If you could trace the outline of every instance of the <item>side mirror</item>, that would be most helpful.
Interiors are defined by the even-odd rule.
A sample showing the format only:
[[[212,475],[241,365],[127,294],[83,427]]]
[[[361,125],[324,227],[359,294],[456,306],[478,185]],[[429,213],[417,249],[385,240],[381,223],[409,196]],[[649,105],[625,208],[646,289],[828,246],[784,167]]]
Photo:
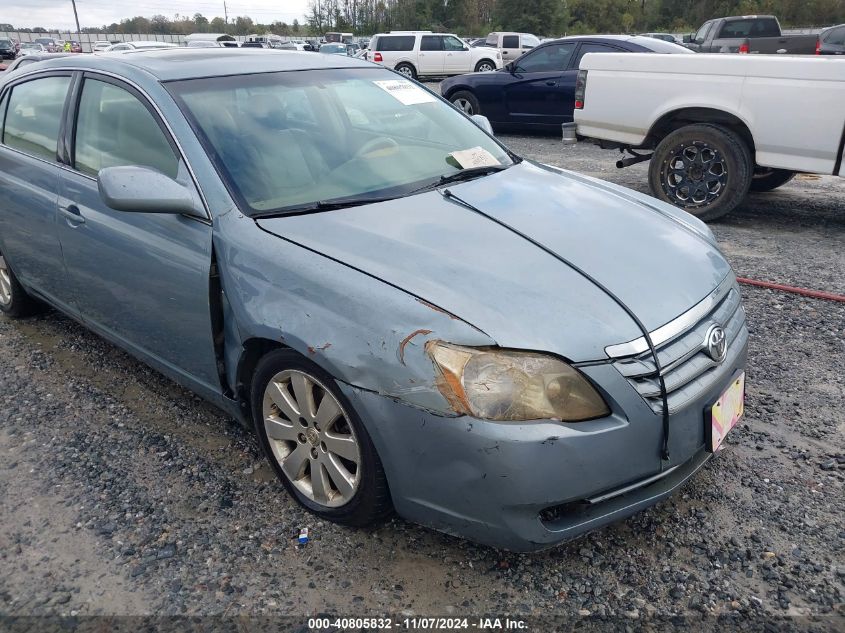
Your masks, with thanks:
[[[507,62],[509,63],[505,64],[504,69],[513,74],[515,71],[515,64],[512,62]]]
[[[131,212],[183,214],[206,218],[206,214],[199,201],[190,189],[158,171],[146,167],[130,166],[118,166],[101,169],[98,174],[98,188],[101,199],[109,207],[118,211]]]
[[[489,120],[486,116],[475,114],[476,115],[471,115],[470,119],[480,128],[489,134],[494,136],[494,132],[491,124]]]
[[[685,34],[687,35],[683,35],[682,39],[683,43],[687,44],[692,43],[693,39],[693,35],[691,34]]]

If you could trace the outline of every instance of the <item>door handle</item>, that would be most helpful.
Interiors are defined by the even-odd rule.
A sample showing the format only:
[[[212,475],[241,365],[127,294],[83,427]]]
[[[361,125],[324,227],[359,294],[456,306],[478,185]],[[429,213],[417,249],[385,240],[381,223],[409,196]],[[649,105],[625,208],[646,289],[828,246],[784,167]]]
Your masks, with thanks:
[[[547,81],[545,82],[547,86],[554,86],[556,83],[556,81]]]
[[[82,215],[78,207],[74,204],[71,204],[65,207],[60,207],[60,211],[65,217],[69,224],[81,224],[85,223],[85,219]]]

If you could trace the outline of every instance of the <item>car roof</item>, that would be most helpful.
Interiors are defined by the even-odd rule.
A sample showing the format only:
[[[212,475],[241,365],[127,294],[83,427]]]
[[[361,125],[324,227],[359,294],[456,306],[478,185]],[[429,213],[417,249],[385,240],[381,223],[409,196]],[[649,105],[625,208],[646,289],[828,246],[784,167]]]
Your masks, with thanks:
[[[642,35],[590,35],[570,36],[542,43],[541,47],[554,42],[576,41],[579,42],[600,42],[604,41],[609,42],[624,42],[636,45],[651,50],[662,45],[671,47],[684,48],[679,45]],[[661,52],[666,48],[660,48]]]
[[[289,51],[253,48],[195,48],[179,47],[140,51],[128,51],[118,55],[94,55],[76,56],[44,62],[38,65],[39,69],[69,67],[112,72],[120,74],[135,69],[145,71],[161,81],[169,81],[250,73],[280,72],[329,68],[364,67],[375,67],[372,63],[349,57],[317,55],[310,52]]]

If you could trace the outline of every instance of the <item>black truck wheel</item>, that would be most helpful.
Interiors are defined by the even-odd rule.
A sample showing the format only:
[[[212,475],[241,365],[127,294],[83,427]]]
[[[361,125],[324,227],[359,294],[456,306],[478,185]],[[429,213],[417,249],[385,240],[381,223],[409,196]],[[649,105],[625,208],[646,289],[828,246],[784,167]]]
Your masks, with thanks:
[[[753,164],[750,151],[744,141],[731,130],[713,124],[691,124],[678,129],[666,136],[658,145],[651,159],[649,171],[649,182],[654,196],[679,207],[705,221],[713,220],[723,216],[735,208],[748,193],[752,178]]]

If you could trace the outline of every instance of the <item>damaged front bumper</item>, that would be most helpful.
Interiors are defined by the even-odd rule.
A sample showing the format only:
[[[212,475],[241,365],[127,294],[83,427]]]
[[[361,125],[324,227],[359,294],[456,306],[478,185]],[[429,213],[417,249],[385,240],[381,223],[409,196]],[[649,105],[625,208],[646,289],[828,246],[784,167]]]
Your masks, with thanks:
[[[408,520],[484,544],[514,551],[533,551],[547,548],[631,515],[666,498],[700,469],[712,454],[705,451],[704,411],[717,400],[729,381],[719,380],[671,418],[670,463],[660,462],[661,420],[611,364],[601,364],[580,369],[601,389],[611,407],[611,415],[598,420],[567,424],[550,421],[518,423],[493,422],[467,417],[444,417],[375,393],[342,384],[342,388],[362,418],[382,460],[397,513]],[[726,375],[745,365],[746,343],[725,370]]]

